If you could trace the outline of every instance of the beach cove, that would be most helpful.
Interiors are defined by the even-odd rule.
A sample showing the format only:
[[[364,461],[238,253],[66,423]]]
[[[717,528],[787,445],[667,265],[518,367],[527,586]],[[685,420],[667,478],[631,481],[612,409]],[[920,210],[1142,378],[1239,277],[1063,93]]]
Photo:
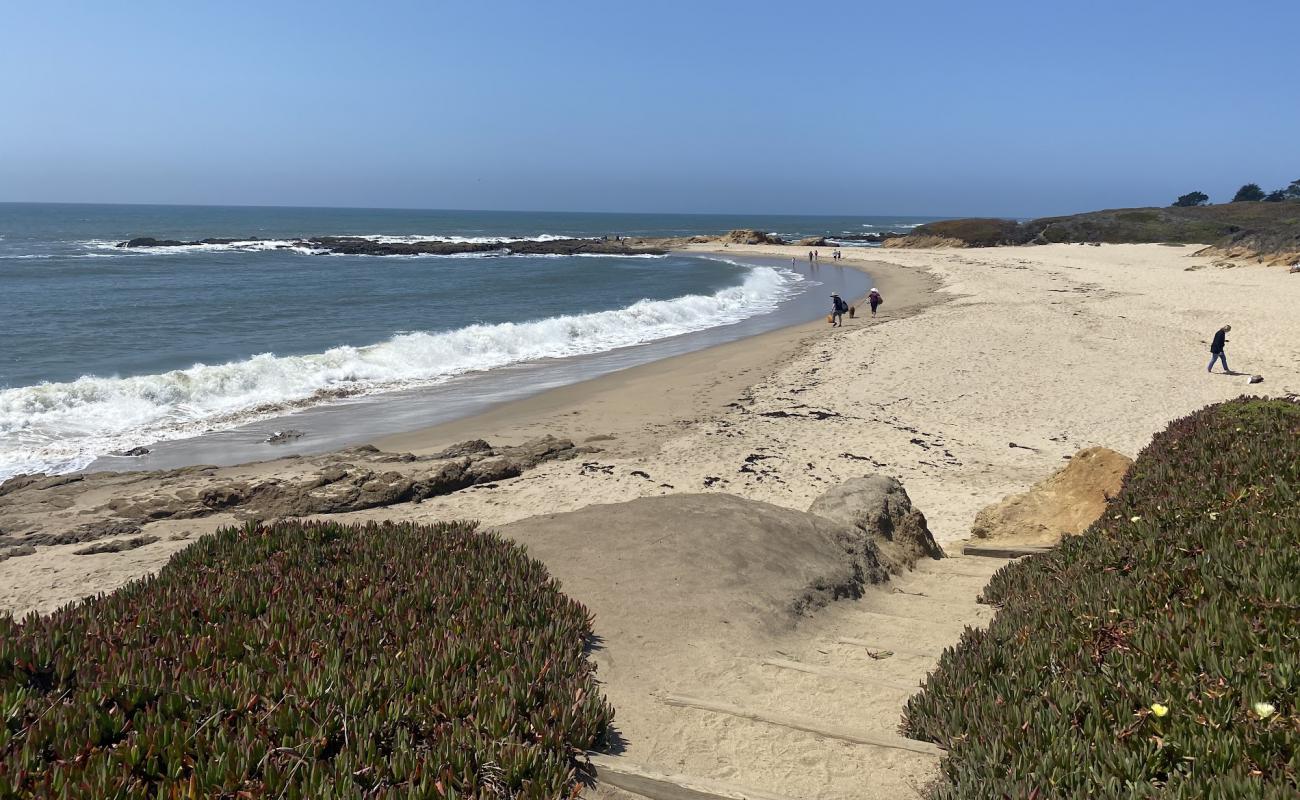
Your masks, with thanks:
[[[480,415],[376,441],[380,450],[421,455],[470,438],[512,446],[549,434],[591,449],[579,458],[541,462],[518,477],[412,502],[329,516],[340,521],[477,519],[490,528],[589,506],[684,493],[724,493],[801,510],[833,484],[880,472],[900,478],[939,542],[954,554],[978,510],[1043,478],[1083,446],[1103,445],[1133,456],[1170,419],[1246,392],[1282,396],[1300,391],[1300,346],[1294,309],[1300,306],[1300,281],[1281,270],[1256,267],[1223,268],[1185,248],[1154,245],[1052,246],[1028,248],[845,251],[845,264],[867,268],[886,298],[878,319],[859,316],[840,330],[815,321],[678,356],[500,405]],[[569,542],[535,537],[524,530],[521,539],[577,599],[593,607],[604,646],[594,657],[626,742],[624,758],[657,771],[769,790],[776,796],[916,796],[934,773],[930,756],[843,745],[758,722],[720,723],[716,711],[671,712],[661,693],[710,687],[727,709],[742,700],[725,687],[746,684],[774,707],[825,704],[830,716],[839,702],[814,686],[760,681],[741,666],[762,658],[822,659],[816,643],[861,636],[863,613],[876,614],[869,629],[881,633],[881,606],[895,589],[933,594],[963,578],[925,575],[943,568],[988,575],[983,559],[950,559],[869,593],[863,601],[835,603],[797,626],[773,631],[738,625],[708,630],[707,638],[673,635],[674,617],[646,617],[652,598],[616,589],[633,576],[596,530],[582,531],[582,558]],[[237,518],[220,513],[199,519],[166,519],[141,526],[156,541],[119,552],[74,556],[79,544],[55,545],[0,563],[0,602],[10,613],[42,612],[150,573],[196,537]],[[290,477],[313,468],[305,459],[289,459],[158,477],[144,472],[98,487],[94,478],[6,498],[4,529],[23,519],[52,532],[104,517],[109,498],[185,497],[209,485]],[[983,620],[972,591],[929,620],[914,619],[898,632],[921,652],[935,652],[955,640],[954,622]],[[1247,385],[1245,375],[1205,374],[1209,334],[1226,321],[1235,326],[1229,361],[1237,371],[1265,376],[1263,384]],[[863,714],[896,721],[900,694],[863,698]],[[786,258],[807,254],[797,247],[731,245],[724,252]],[[926,662],[897,666],[897,682],[915,681]],[[863,775],[873,776],[876,794],[862,794]],[[708,608],[712,594],[689,598]]]

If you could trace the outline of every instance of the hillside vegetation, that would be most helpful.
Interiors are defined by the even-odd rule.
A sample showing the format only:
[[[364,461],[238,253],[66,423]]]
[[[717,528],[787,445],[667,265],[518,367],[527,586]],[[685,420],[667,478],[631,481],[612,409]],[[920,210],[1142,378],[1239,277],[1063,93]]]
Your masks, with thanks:
[[[988,630],[968,630],[906,706],[905,724],[908,734],[949,748],[936,798],[1294,798],[1300,795],[1300,498],[1300,405],[1290,401],[1243,399],[1210,407],[1175,422],[1142,452],[1101,519],[1082,536],[1067,539],[1057,550],[1002,568],[986,588],[983,599],[1000,607]]]
[[[584,653],[591,633],[589,612],[560,592],[541,564],[509,541],[476,531],[472,524],[344,526],[319,522],[223,530],[183,550],[155,576],[43,618],[33,614],[21,623],[0,616],[0,798],[253,798],[568,797],[576,778],[574,756],[602,736],[611,718]]]
[[[1272,263],[1290,263],[1300,260],[1300,202],[1246,202],[1188,207],[1114,209],[1018,222],[1001,219],[958,219],[928,223],[913,230],[909,236],[885,243],[893,247],[925,246],[925,240],[943,239],[956,240],[967,247],[1059,243],[1157,243],[1202,244],[1214,247],[1209,254],[1242,259],[1257,259]]]

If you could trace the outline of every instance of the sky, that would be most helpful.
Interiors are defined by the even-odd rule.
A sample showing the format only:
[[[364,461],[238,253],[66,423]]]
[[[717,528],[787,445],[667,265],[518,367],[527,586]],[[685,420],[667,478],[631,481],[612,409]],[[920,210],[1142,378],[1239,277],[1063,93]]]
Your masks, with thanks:
[[[1300,176],[1300,1],[1036,2],[769,2],[469,1],[273,2],[5,0],[0,29],[0,201],[148,203],[718,213],[805,213],[1036,216],[1111,207],[1169,204],[1179,194],[1200,189],[1221,203],[1246,181],[1277,189]]]

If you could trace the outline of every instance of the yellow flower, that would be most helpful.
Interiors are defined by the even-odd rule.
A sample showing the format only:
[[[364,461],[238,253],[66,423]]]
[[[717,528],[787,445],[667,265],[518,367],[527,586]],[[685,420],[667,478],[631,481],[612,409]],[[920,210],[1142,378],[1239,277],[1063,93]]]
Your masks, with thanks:
[[[1274,705],[1266,702],[1256,702],[1253,706],[1254,712],[1262,719],[1266,719],[1276,713],[1276,709]]]
[[[1157,718],[1163,718],[1168,714],[1169,708],[1163,704],[1157,703],[1152,703],[1150,709]]]

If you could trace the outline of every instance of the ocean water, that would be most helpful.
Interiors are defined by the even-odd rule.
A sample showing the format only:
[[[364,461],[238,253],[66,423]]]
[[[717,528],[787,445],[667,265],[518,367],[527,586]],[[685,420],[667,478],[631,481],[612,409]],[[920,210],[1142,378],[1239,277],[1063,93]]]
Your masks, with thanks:
[[[470,255],[409,257],[341,256],[272,248],[264,240],[343,234],[391,239],[492,240],[606,235],[693,236],[747,226],[793,236],[903,229],[927,218],[828,218],[320,209],[0,204],[0,479],[24,472],[67,472],[91,465],[124,467],[281,455],[260,449],[267,425],[319,421],[306,450],[351,440],[462,414],[520,392],[520,375],[535,389],[811,317],[826,303],[817,286],[857,293],[868,279],[825,265],[815,274],[803,263],[677,255],[651,257]],[[258,237],[259,243],[123,251],[116,242],[144,235],[160,238]],[[206,444],[161,449],[173,457],[104,464],[110,454],[138,446],[195,440],[225,442],[222,453],[203,452]],[[344,420],[321,411],[360,406],[365,412]],[[389,425],[375,424],[375,398],[383,399]]]

